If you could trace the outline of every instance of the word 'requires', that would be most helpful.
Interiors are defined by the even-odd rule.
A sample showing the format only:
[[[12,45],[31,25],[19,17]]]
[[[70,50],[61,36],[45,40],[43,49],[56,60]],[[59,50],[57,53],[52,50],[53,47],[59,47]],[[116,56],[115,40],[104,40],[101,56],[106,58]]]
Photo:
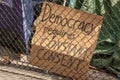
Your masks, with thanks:
[[[36,31],[33,37],[32,42],[32,46],[30,56],[30,64],[37,66],[41,68],[61,75],[70,77],[76,80],[85,80],[87,72],[89,68],[89,64],[92,57],[92,54],[96,46],[96,44],[98,36],[101,26],[102,21],[102,17],[94,14],[90,14],[86,12],[81,11],[66,7],[51,3],[45,2],[44,1],[42,8],[41,13],[37,20],[35,22],[36,27]]]

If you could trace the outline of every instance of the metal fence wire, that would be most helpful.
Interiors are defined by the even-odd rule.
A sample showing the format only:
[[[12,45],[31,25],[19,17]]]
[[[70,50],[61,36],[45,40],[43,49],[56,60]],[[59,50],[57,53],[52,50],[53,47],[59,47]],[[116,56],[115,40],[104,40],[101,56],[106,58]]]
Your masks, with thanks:
[[[46,73],[53,76],[58,76],[52,79],[54,80],[59,80],[57,77],[62,77],[62,80],[111,80],[120,80],[120,0],[0,0],[0,64],[19,66],[18,68],[22,67],[24,69],[29,68],[30,71],[31,68],[38,69],[33,71],[45,70],[45,74]],[[87,24],[94,23],[91,25],[95,25],[95,27],[88,28],[83,26],[87,23],[85,22],[90,22]],[[46,7],[43,1],[51,3]],[[67,24],[67,19],[71,19],[71,23]],[[75,24],[75,29],[70,25]],[[49,13],[52,15],[48,17]],[[41,16],[45,17],[43,20]],[[52,10],[55,14],[52,14]],[[67,25],[70,28],[66,28]],[[99,28],[102,24],[101,29]],[[41,71],[37,74],[42,73]],[[103,16],[103,21],[101,20]],[[50,80],[49,78],[45,80]],[[46,12],[43,10],[46,9]],[[42,22],[39,20],[42,19]],[[88,30],[94,30],[93,31]]]

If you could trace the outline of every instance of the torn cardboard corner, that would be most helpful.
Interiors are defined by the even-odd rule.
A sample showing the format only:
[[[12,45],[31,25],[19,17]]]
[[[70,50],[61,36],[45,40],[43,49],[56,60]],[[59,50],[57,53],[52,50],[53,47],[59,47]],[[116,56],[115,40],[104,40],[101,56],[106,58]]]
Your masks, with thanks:
[[[70,8],[66,7],[51,3],[45,2],[44,1],[42,8],[41,14],[35,22],[36,26],[36,31],[33,37],[32,42],[32,46],[30,56],[30,64],[34,65],[49,71],[55,73],[65,76],[71,77],[77,80],[85,80],[86,76],[86,74],[89,68],[89,64],[93,54],[94,49],[95,49],[98,36],[101,26],[102,21],[102,17],[97,15],[91,14],[77,10]]]

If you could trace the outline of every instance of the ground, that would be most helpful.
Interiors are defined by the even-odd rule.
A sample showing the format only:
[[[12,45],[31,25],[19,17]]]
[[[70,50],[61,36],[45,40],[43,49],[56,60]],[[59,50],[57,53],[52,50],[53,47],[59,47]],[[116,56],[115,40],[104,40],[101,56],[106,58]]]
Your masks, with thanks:
[[[27,64],[24,64],[20,63],[15,59],[16,57],[13,52],[11,52],[6,48],[0,47],[0,80],[69,80],[71,79],[61,77],[60,75],[58,76],[59,75],[49,73],[46,71],[38,69],[37,70],[34,68],[30,68],[30,71]],[[100,71],[94,68],[91,68],[88,72],[87,76],[87,80],[119,80],[114,76],[109,74],[103,71]],[[1,58],[5,53],[7,57],[8,54],[8,56],[12,56],[14,58],[10,61],[12,61],[12,64],[8,64],[6,65],[2,63],[2,59]],[[28,67],[23,67],[23,66],[27,66]],[[28,66],[31,67],[33,66]]]

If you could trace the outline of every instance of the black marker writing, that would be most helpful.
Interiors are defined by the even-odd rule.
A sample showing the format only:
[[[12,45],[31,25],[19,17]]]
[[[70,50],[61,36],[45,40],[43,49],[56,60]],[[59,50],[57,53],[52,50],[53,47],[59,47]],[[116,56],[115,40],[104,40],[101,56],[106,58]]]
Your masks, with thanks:
[[[46,4],[44,10],[43,15],[41,20],[42,22],[47,21],[49,21],[51,23],[57,24],[61,26],[67,26],[71,29],[78,29],[89,35],[95,28],[93,24],[92,23],[88,23],[82,20],[76,20],[71,18],[69,19],[65,17],[64,18],[60,15],[57,15],[54,13],[52,11],[53,8],[48,4]]]
[[[60,64],[60,65],[68,68],[71,69],[78,71],[79,71],[79,67],[80,67],[82,61],[84,61],[76,58],[74,58],[68,55],[56,53],[55,51],[48,50],[44,48],[43,48],[39,50],[38,49],[38,53],[37,57],[40,61],[43,60],[53,63]]]

